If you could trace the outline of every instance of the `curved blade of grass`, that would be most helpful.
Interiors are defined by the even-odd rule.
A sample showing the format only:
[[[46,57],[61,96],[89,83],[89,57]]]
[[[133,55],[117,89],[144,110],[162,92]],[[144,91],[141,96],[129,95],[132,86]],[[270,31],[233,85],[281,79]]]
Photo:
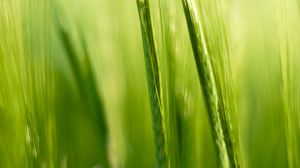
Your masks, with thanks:
[[[167,157],[165,140],[166,138],[163,125],[162,113],[161,94],[160,74],[158,64],[157,52],[155,46],[155,42],[153,32],[153,28],[152,26],[150,13],[149,4],[148,0],[137,0],[137,3],[140,21],[141,30],[143,42],[145,62],[147,74],[148,87],[150,99],[152,114],[153,125],[154,133],[154,138],[156,149],[156,154],[158,165],[158,167],[167,167]]]
[[[189,32],[195,60],[202,89],[206,106],[210,120],[210,124],[212,129],[212,133],[215,140],[216,149],[219,156],[219,163],[221,167],[239,167],[240,165],[238,155],[234,148],[234,140],[230,134],[231,132],[230,127],[231,123],[226,117],[224,106],[217,82],[209,53],[208,52],[204,35],[201,23],[197,11],[196,4],[194,4],[192,0],[182,0],[188,28]]]
[[[98,93],[97,87],[93,72],[89,58],[89,54],[87,49],[87,45],[84,38],[83,39],[82,33],[80,39],[83,52],[83,60],[81,63],[79,60],[79,56],[74,49],[75,47],[72,42],[71,37],[68,33],[63,27],[63,26],[59,24],[58,32],[60,36],[61,40],[66,52],[71,65],[72,70],[82,98],[85,102],[86,108],[88,109],[90,117],[94,120],[95,127],[96,127],[100,134],[102,140],[103,141],[99,142],[100,148],[99,150],[101,151],[100,156],[101,165],[105,168],[110,167],[108,156],[107,148],[108,138],[108,131],[103,103]]]

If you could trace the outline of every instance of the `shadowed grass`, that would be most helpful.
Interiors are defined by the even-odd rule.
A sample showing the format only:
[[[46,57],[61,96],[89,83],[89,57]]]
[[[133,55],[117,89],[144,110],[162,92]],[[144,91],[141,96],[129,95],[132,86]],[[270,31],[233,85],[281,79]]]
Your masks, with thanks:
[[[87,49],[87,45],[82,33],[79,33],[82,49],[83,59],[80,63],[80,57],[74,49],[75,48],[72,42],[71,37],[61,24],[58,28],[58,33],[67,55],[70,63],[73,74],[77,83],[81,99],[84,103],[86,110],[86,115],[91,118],[93,130],[94,128],[101,138],[100,139],[99,143],[100,159],[100,163],[102,167],[106,168],[110,167],[108,157],[107,147],[108,143],[108,131],[103,103],[100,96],[98,95],[98,91],[96,83],[95,78],[90,61],[90,57]]]

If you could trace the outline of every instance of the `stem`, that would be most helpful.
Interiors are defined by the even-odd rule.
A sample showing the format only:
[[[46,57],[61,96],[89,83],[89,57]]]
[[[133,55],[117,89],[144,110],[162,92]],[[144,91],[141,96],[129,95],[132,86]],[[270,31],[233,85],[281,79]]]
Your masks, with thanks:
[[[148,88],[150,99],[152,114],[153,126],[154,134],[154,138],[156,149],[156,155],[157,159],[158,167],[165,167],[167,166],[166,146],[165,141],[166,137],[163,126],[161,96],[161,91],[160,74],[158,64],[157,52],[155,47],[155,43],[152,26],[150,13],[149,4],[148,0],[137,0],[137,3],[139,15],[141,30],[143,43],[144,53],[146,69],[147,74]]]
[[[218,81],[216,81],[215,74],[209,54],[207,49],[201,22],[198,15],[196,5],[190,0],[182,0],[188,28],[193,51],[199,77],[204,98],[209,117],[216,149],[219,156],[219,160],[218,161],[221,167],[240,167],[239,161],[238,152],[235,148],[238,148],[233,145],[235,141],[231,135],[231,131],[230,126],[232,125],[229,120],[226,116],[223,103],[220,89],[217,84]]]

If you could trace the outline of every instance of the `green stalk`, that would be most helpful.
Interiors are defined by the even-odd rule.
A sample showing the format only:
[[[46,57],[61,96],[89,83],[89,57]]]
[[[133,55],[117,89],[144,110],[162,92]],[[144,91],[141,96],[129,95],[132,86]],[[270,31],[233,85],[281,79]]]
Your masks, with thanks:
[[[144,51],[145,62],[147,75],[148,87],[149,94],[152,113],[153,126],[154,134],[154,138],[156,149],[156,154],[158,167],[167,167],[167,160],[166,145],[165,143],[166,137],[163,125],[162,112],[162,105],[160,75],[160,73],[158,65],[158,61],[157,52],[155,47],[155,43],[153,30],[150,13],[149,4],[148,0],[137,0],[137,4],[138,8],[140,23],[142,36]]]
[[[98,93],[97,87],[92,68],[86,42],[81,33],[80,40],[84,58],[82,62],[80,62],[79,57],[75,50],[75,48],[72,42],[71,37],[68,33],[63,27],[62,25],[59,25],[59,34],[63,45],[69,60],[77,84],[79,89],[80,95],[84,101],[86,107],[88,111],[87,115],[92,119],[93,119],[95,128],[99,131],[102,140],[99,144],[100,148],[99,147],[100,153],[100,159],[102,167],[106,168],[110,167],[108,156],[107,146],[108,142],[108,131],[103,101]]]
[[[238,151],[235,148],[235,141],[231,135],[231,125],[230,120],[225,116],[229,116],[225,111],[224,105],[222,99],[221,91],[217,84],[218,82],[215,76],[215,71],[213,68],[210,56],[207,49],[206,43],[202,26],[196,6],[192,0],[182,0],[188,28],[193,51],[198,73],[204,98],[210,121],[210,125],[212,130],[213,137],[215,141],[215,145],[219,158],[219,163],[221,167],[240,167]]]
[[[171,26],[175,26],[175,23],[177,18],[171,15],[171,10],[174,10],[176,3],[171,0],[159,0],[158,5],[159,3],[159,15],[160,21],[162,42],[161,47],[163,51],[164,59],[161,64],[166,67],[161,71],[166,72],[162,75],[165,80],[164,91],[164,103],[166,118],[166,122],[167,128],[166,132],[168,139],[166,140],[167,148],[169,153],[170,167],[174,168],[181,167],[181,163],[180,150],[181,149],[180,144],[180,132],[181,126],[180,124],[181,116],[175,106],[176,105],[175,82],[176,75],[175,73],[176,39],[176,33],[171,31]]]

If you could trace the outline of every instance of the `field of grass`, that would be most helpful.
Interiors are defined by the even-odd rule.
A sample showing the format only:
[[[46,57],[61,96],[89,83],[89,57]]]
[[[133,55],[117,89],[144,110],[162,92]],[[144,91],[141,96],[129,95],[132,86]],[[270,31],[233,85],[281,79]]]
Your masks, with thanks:
[[[148,168],[279,168],[296,168],[300,166],[300,0],[114,0],[0,0],[0,168]]]

